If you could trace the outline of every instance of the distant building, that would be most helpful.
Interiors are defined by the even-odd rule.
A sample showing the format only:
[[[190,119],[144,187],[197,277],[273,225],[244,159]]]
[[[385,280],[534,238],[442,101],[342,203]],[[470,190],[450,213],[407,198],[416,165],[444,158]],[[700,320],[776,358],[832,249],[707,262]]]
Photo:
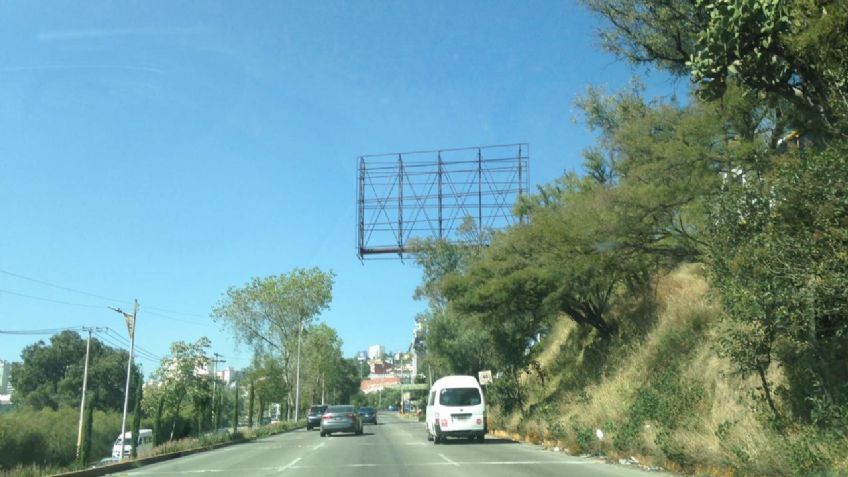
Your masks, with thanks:
[[[368,359],[371,360],[378,359],[382,358],[385,354],[385,345],[371,345],[368,350]]]
[[[0,360],[0,395],[6,395],[11,394],[11,387],[9,381],[9,375],[11,367],[11,363],[4,360]]]
[[[385,363],[377,361],[379,362],[374,362],[370,363],[369,367],[370,371],[370,376],[381,376],[387,374],[388,369]]]
[[[228,367],[223,369],[216,372],[217,378],[225,384],[229,385],[240,378],[241,372],[238,371],[231,367]]]
[[[360,389],[366,394],[377,392],[387,388],[391,388],[401,386],[400,378],[395,376],[386,376],[388,377],[375,378],[364,380],[360,383]]]

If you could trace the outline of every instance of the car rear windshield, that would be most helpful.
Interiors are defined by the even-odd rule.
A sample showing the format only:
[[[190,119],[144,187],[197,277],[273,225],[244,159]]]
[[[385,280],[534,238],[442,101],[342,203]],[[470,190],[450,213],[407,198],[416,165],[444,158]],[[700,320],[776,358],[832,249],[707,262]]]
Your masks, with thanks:
[[[326,413],[348,413],[353,412],[354,408],[350,405],[341,405],[337,406],[331,406],[327,408]]]
[[[312,406],[309,411],[309,414],[312,415],[322,414],[326,408],[326,406]]]
[[[373,413],[374,411],[374,409],[370,407],[364,407],[360,408],[360,410],[361,413]]]
[[[477,388],[447,388],[441,390],[439,400],[440,404],[447,406],[464,406],[479,405],[482,401],[480,393]]]

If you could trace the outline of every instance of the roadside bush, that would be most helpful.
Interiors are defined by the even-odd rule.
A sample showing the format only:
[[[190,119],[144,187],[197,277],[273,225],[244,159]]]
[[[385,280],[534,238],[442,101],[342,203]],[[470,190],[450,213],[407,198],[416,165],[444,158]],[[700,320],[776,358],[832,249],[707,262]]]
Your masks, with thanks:
[[[22,409],[12,413],[0,414],[0,469],[10,469],[22,466],[68,466],[73,464],[75,460],[79,413],[77,409],[63,408],[55,411],[47,408],[38,411]],[[95,411],[91,447],[93,460],[109,455],[115,438],[120,430],[120,414],[113,412]]]

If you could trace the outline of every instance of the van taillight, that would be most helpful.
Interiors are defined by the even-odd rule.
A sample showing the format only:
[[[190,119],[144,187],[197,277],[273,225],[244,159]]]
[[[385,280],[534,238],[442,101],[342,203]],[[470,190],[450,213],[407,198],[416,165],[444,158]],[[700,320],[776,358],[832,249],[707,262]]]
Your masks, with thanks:
[[[448,422],[447,419],[441,419],[441,427],[446,427],[448,426]]]
[[[476,421],[476,422],[478,425],[482,424],[482,419],[480,418],[479,417]]]

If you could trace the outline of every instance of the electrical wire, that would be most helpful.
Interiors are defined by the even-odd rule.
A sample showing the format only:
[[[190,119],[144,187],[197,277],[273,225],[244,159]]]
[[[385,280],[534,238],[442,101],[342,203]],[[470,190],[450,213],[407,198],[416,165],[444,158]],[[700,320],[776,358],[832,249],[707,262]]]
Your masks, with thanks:
[[[42,297],[20,293],[4,289],[0,289],[0,294],[7,294],[34,300],[43,301],[62,305],[98,309],[103,308],[103,306],[97,305],[85,304],[69,302]]]
[[[70,327],[47,329],[25,330],[0,330],[0,334],[17,335],[52,335],[64,331],[82,331],[87,327],[81,326],[73,326],[75,327]]]
[[[122,343],[111,335],[106,333],[99,332],[94,334],[103,342],[113,347],[121,349],[128,352],[129,350],[129,343]],[[133,352],[133,356],[153,362],[160,362],[161,358],[136,346]]]
[[[54,288],[63,290],[112,302],[129,303],[128,301],[104,296],[56,284],[42,280],[19,274],[2,269],[0,269],[0,273],[4,274]]]
[[[128,304],[132,302],[89,292],[53,283],[2,269],[0,269],[0,273],[42,285],[91,297],[116,303]],[[173,321],[200,326],[211,327],[215,326],[213,324],[177,318],[168,314],[174,314],[186,316],[203,317],[203,315],[183,312],[152,306],[144,305],[144,310],[148,314]],[[63,305],[95,309],[99,309],[104,306],[98,305],[86,304],[54,299],[40,296],[21,293],[15,291],[4,289],[0,289],[0,294],[5,293],[9,295],[40,301]]]

